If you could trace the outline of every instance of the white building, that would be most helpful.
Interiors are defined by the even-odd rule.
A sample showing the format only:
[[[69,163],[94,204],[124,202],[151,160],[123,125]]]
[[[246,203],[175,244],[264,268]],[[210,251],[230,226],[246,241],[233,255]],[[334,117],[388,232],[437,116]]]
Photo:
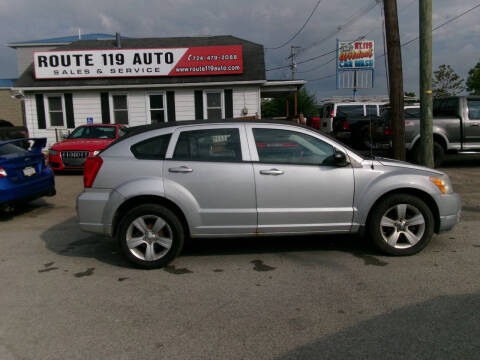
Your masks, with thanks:
[[[23,52],[19,63],[19,71],[26,65],[25,56],[31,57],[31,62],[16,81],[13,89],[24,95],[26,124],[32,137],[47,137],[49,146],[57,141],[61,134],[85,123],[121,123],[133,126],[155,122],[248,117],[261,117],[261,98],[284,95],[296,90],[304,84],[304,80],[286,81],[267,81],[265,73],[264,46],[231,36],[216,36],[210,37],[156,38],[116,38],[108,37],[92,40],[78,40],[52,49],[51,41],[42,48],[38,42],[8,44]],[[29,46],[36,51],[27,51]]]

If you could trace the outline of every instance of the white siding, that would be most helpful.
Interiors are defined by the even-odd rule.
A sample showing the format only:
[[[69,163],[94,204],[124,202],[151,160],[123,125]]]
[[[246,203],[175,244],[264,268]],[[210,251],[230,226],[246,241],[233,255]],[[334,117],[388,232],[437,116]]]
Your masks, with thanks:
[[[148,104],[146,102],[146,93],[143,89],[138,91],[128,91],[128,112],[129,122],[128,126],[144,125],[150,122],[147,115],[147,108]]]
[[[92,117],[94,123],[102,123],[101,104],[100,92],[74,92],[72,95],[73,106],[75,123],[75,127],[86,124],[88,117]]]
[[[176,119],[177,121],[194,120],[195,118],[195,109],[194,94],[194,90],[175,90],[175,101]]]
[[[29,131],[29,137],[47,137],[47,146],[53,145],[56,141],[55,130],[42,129],[38,129],[38,124],[36,106],[35,95],[31,94],[27,94],[29,95],[25,95],[25,114],[27,127]]]
[[[258,113],[260,117],[260,110],[259,105],[260,101],[259,94],[259,87],[243,87],[239,88],[233,88],[233,117],[254,116]],[[248,113],[244,115],[243,110],[245,106],[248,110]]]
[[[88,117],[92,117],[95,124],[102,122],[100,91],[72,91],[72,96],[75,121],[75,126],[86,124]],[[239,117],[260,115],[260,92],[258,87],[239,87],[233,89],[233,117]],[[127,94],[128,104],[129,126],[135,126],[149,123],[148,112],[148,103],[147,98],[149,90],[131,90],[127,91],[111,92],[111,94],[120,93]],[[47,118],[47,129],[38,129],[38,123],[36,109],[35,94],[25,94],[25,108],[26,122],[31,137],[47,137],[49,146],[56,142],[55,129],[48,129],[49,126]],[[191,120],[195,119],[195,112],[194,89],[172,89],[175,93],[175,102],[176,120],[179,121]],[[248,114],[243,114],[244,106],[248,109]],[[163,91],[160,89],[155,89],[155,91]],[[112,107],[111,100],[110,101],[110,107]],[[111,120],[113,123],[113,116]]]

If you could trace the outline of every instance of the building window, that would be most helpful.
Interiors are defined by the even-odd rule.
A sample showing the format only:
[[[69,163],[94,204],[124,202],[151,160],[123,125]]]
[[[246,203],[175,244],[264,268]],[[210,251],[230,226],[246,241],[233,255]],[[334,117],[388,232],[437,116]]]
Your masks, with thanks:
[[[206,119],[211,120],[216,120],[224,118],[223,99],[223,91],[210,91],[205,93],[206,103]]]
[[[113,96],[112,94],[113,113],[113,119],[115,124],[128,124],[128,112],[127,99],[127,95],[114,94]]]
[[[64,101],[62,95],[50,95],[46,97],[47,99],[47,104],[48,114],[50,125],[50,127],[64,127],[65,122],[64,115]]]
[[[165,111],[166,113],[164,96],[161,92],[156,94],[149,94],[148,98],[149,102],[150,119],[151,123],[161,123],[165,122],[165,120],[166,116]]]

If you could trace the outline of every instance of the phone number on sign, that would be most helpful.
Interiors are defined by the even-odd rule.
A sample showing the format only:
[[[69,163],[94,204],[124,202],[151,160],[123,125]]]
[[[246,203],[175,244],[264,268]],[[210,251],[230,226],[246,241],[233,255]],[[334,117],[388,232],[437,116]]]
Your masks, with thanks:
[[[214,55],[204,56],[192,55],[188,55],[187,60],[188,61],[203,61],[228,60],[236,60],[238,59],[238,55],[232,54],[226,54],[224,55]]]

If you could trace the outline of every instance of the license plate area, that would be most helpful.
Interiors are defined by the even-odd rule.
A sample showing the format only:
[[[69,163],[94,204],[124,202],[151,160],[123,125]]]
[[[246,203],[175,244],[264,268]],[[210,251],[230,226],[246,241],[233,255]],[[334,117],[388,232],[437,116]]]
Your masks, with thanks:
[[[36,168],[30,167],[25,167],[23,170],[23,174],[25,177],[29,177],[33,176],[37,173],[35,169]]]

